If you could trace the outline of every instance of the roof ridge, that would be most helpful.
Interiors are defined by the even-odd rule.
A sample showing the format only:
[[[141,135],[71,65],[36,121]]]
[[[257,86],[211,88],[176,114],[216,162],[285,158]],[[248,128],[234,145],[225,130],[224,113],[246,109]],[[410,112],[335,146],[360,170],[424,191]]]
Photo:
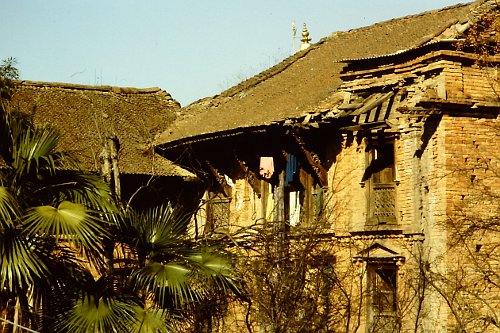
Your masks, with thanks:
[[[312,50],[316,48],[324,42],[321,40],[313,44],[308,48],[297,52],[284,59],[278,63],[260,72],[217,94],[212,96],[208,96],[195,101],[183,107],[185,109],[193,105],[197,105],[203,102],[210,103],[209,101],[221,98],[230,98],[243,91],[249,89],[270,78],[280,73],[295,63],[298,59],[302,58]]]
[[[460,41],[460,37],[452,38],[443,38],[437,39],[443,32],[451,27],[456,23],[455,26],[462,22],[455,22],[455,20],[450,20],[446,25],[448,26],[444,28],[434,36],[427,36],[420,41],[417,45],[411,48],[399,50],[388,54],[373,56],[342,59],[336,62],[344,62],[364,60],[385,58],[409,52],[438,43],[447,42],[456,42]],[[461,35],[481,18],[481,16],[488,12],[500,7],[500,0],[480,0],[467,4],[459,4],[443,8],[438,10],[428,11],[429,12],[438,12],[450,8],[455,8],[461,6],[470,5],[475,6],[467,16],[467,21],[464,21],[461,28],[464,30],[459,31],[459,35]]]
[[[312,50],[318,47],[318,45],[323,43],[321,40],[317,43],[313,44],[308,48],[304,50],[295,53],[284,59],[278,63],[263,71],[241,82],[235,86],[229,88],[220,94],[221,97],[231,97],[242,91],[243,89],[247,89],[252,87],[259,83],[268,79],[280,73],[292,65],[298,60],[306,55]],[[252,83],[248,82],[252,80]]]
[[[20,80],[16,80],[15,83],[20,85],[38,87],[49,87],[66,89],[83,90],[87,90],[108,92],[112,92],[122,94],[131,94],[152,93],[163,92],[171,97],[170,93],[164,90],[159,87],[143,88],[127,87],[122,87],[106,85],[101,85],[97,86],[89,85],[68,83],[60,82],[46,82],[42,81]]]

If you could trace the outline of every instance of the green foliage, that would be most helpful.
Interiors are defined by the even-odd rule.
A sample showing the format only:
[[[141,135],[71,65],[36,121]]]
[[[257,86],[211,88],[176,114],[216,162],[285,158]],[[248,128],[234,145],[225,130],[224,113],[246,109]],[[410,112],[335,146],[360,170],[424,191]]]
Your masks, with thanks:
[[[215,292],[226,292],[230,290],[237,290],[236,282],[233,278],[231,270],[231,263],[227,255],[214,254],[214,249],[204,247],[188,239],[186,235],[189,222],[189,215],[183,214],[170,206],[155,207],[143,213],[124,212],[119,224],[121,232],[115,233],[123,237],[120,244],[128,244],[129,253],[135,254],[133,267],[129,271],[130,278],[127,282],[135,289],[145,293],[147,299],[160,309],[169,309],[171,313],[175,310],[183,309],[194,305],[205,300],[207,296]]]
[[[16,293],[24,289],[28,285],[33,285],[37,279],[41,279],[46,275],[47,270],[39,253],[35,247],[36,243],[26,238],[14,229],[11,228],[7,229],[3,229],[0,235],[0,281],[1,285],[6,286],[9,291]]]
[[[133,309],[129,304],[120,301],[105,299],[95,299],[92,295],[77,301],[71,310],[62,317],[59,318],[58,323],[54,329],[58,332],[91,333],[98,332],[127,332],[128,324],[134,323],[133,314]]]
[[[173,318],[169,318],[168,312],[160,309],[144,309],[138,306],[133,307],[134,315],[135,320],[131,326],[130,333],[167,333],[175,331],[174,327],[168,324],[168,322],[173,322]]]
[[[231,258],[217,250],[192,241],[187,235],[190,216],[168,205],[153,208],[147,211],[137,212],[130,208],[126,209],[117,204],[109,187],[99,176],[82,171],[74,157],[58,150],[59,133],[50,127],[36,127],[31,118],[19,112],[4,109],[4,104],[0,102],[0,287],[0,296],[21,304],[22,325],[43,331],[58,332],[175,332],[198,304],[213,295],[237,290],[237,285],[231,273]],[[19,78],[14,59],[7,59],[0,67],[0,101],[8,95],[13,80]],[[0,315],[13,319],[13,315],[0,303]]]
[[[30,234],[47,236],[52,237],[57,241],[68,241],[79,247],[82,246],[89,249],[99,247],[101,238],[106,232],[102,225],[101,221],[96,215],[92,215],[84,205],[67,201],[63,201],[57,207],[47,206],[40,206],[32,208],[27,212],[23,228],[26,233]]]
[[[19,215],[19,208],[15,199],[10,193],[6,187],[0,185],[0,224],[1,228],[0,230],[4,230],[6,228],[12,228],[14,225],[13,217],[14,218]]]
[[[8,96],[10,87],[12,83],[12,80],[15,80],[19,78],[19,73],[16,67],[17,62],[15,58],[10,57],[10,58],[3,60],[0,66],[0,98]]]

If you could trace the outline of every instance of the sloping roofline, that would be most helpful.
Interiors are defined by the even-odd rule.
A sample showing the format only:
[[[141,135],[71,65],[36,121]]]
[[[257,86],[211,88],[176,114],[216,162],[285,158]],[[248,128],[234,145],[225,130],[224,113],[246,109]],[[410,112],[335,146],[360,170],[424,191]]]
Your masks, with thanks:
[[[307,49],[299,52],[257,75],[236,85],[217,95],[199,100],[181,109],[181,117],[168,129],[155,138],[155,145],[166,148],[180,145],[247,130],[253,131],[258,128],[313,112],[336,91],[341,82],[340,75],[343,65],[340,61],[348,59],[352,61],[394,56],[432,44],[434,39],[455,25],[465,26],[476,17],[475,11],[482,6],[491,5],[492,0],[480,0],[473,3],[456,5],[415,15],[407,16],[344,32],[338,32],[321,40]],[[359,44],[359,40],[368,40],[375,45]],[[407,31],[400,30],[403,26]]]
[[[120,147],[118,156],[121,173],[181,177],[187,180],[194,180],[196,176],[154,152],[151,143],[156,133],[176,119],[180,105],[169,93],[157,87],[149,88],[118,87],[112,86],[93,86],[67,83],[18,80],[13,82],[12,97],[6,102],[8,110],[15,110],[32,115],[36,124],[40,126],[47,124],[61,132],[60,149],[73,153],[86,170],[99,172],[104,144],[103,139],[109,135],[116,139]]]

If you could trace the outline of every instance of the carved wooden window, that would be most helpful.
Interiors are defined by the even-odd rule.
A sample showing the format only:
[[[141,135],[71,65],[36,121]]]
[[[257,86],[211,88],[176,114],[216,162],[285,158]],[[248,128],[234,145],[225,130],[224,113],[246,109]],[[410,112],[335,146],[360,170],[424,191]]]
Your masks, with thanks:
[[[229,227],[230,209],[230,198],[228,198],[217,196],[213,196],[207,203],[207,220],[205,228],[205,232],[220,231],[227,231]]]
[[[369,178],[369,203],[368,222],[371,224],[379,224],[396,223],[396,218],[395,214],[396,208],[396,189],[394,144],[391,142],[378,142],[369,146],[368,155],[368,166],[365,174],[365,178]]]
[[[397,308],[397,266],[394,264],[382,264],[372,263],[367,265],[369,298],[368,303],[369,332],[394,332],[398,331],[399,325],[399,320]]]

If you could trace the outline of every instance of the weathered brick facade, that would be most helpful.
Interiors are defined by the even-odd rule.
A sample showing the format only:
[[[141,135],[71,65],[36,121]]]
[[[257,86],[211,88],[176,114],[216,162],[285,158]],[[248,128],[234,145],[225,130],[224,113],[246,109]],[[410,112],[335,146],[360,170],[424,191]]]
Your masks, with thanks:
[[[197,218],[197,234],[212,238],[214,233],[229,235],[243,255],[241,267],[248,282],[248,294],[253,306],[230,304],[237,309],[221,327],[222,332],[241,332],[249,326],[260,332],[492,332],[499,328],[500,299],[498,250],[499,236],[500,169],[499,138],[500,134],[498,54],[480,54],[470,49],[459,49],[448,39],[452,31],[465,30],[475,21],[453,23],[448,30],[439,30],[431,42],[391,54],[343,61],[344,69],[339,73],[342,83],[308,111],[300,115],[252,127],[213,134],[212,139],[201,135],[191,140],[194,156],[209,161],[206,206],[222,198],[228,212],[224,226],[214,224],[204,228],[213,217],[203,211]],[[259,176],[259,157],[274,157],[273,177]],[[292,155],[300,160],[297,182],[285,183]],[[499,11],[491,2],[483,0],[481,9]],[[266,107],[255,103],[256,111]]]

